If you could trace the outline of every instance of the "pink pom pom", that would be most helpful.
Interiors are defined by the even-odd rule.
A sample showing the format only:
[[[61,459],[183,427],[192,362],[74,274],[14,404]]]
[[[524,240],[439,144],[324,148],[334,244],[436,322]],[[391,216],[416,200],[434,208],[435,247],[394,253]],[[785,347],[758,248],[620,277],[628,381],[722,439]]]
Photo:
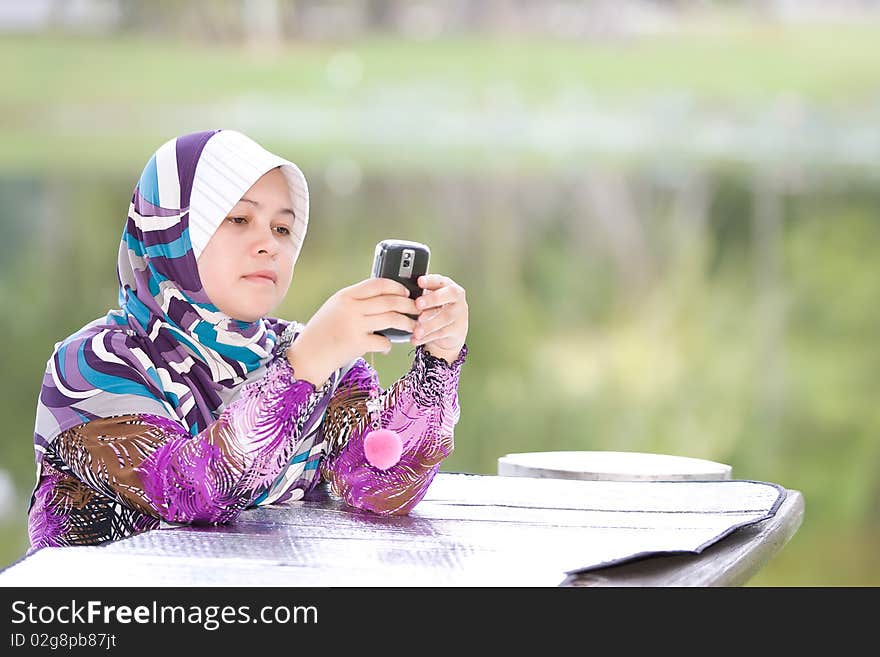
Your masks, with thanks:
[[[384,470],[394,466],[399,462],[402,452],[402,440],[396,432],[388,429],[371,430],[366,436],[363,445],[366,458],[371,465],[379,469]]]

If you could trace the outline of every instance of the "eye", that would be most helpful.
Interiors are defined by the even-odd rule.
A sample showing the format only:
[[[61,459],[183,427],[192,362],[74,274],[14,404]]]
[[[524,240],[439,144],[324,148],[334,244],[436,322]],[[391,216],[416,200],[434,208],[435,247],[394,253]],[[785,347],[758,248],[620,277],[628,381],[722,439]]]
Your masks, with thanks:
[[[238,225],[245,223],[247,221],[245,217],[237,216],[230,216],[226,218],[227,220],[234,224],[240,224]]]
[[[287,236],[291,235],[291,231],[288,227],[284,226],[279,226],[275,228],[277,229],[281,235]]]

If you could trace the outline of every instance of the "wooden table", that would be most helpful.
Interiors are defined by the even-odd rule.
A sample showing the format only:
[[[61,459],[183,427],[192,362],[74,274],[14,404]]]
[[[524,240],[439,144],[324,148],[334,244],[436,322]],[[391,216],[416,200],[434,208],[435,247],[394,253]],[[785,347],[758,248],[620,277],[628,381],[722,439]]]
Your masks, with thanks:
[[[235,522],[225,526],[159,529],[107,545],[44,549],[0,571],[0,586],[614,586],[734,586],[744,584],[782,548],[800,526],[805,506],[801,493],[771,483],[743,481],[578,481],[449,473],[439,473],[424,500],[406,517],[383,517],[351,510],[319,488],[305,501],[246,510]]]

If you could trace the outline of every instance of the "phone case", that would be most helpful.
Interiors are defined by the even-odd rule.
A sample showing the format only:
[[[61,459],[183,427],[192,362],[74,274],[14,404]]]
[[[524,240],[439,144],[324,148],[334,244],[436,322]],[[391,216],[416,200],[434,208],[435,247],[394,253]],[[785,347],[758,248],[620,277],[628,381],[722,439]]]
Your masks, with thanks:
[[[430,248],[425,244],[408,240],[394,239],[388,239],[380,242],[375,246],[372,277],[379,277],[390,278],[399,282],[406,286],[410,293],[410,298],[414,299],[421,295],[422,291],[417,282],[418,277],[427,273],[430,257]],[[412,333],[393,328],[375,332],[382,335],[394,342],[408,342]],[[417,315],[408,315],[416,320]]]

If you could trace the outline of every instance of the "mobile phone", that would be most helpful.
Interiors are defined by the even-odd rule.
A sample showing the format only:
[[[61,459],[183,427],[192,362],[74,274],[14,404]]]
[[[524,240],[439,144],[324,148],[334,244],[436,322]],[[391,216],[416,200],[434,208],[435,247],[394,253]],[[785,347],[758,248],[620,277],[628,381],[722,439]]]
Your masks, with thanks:
[[[418,284],[418,278],[428,272],[428,268],[430,256],[430,248],[425,244],[413,241],[398,239],[384,239],[375,246],[372,270],[372,277],[383,277],[398,281],[408,289],[410,298],[415,299],[422,295],[422,289]],[[410,332],[392,328],[374,332],[384,336],[394,343],[408,342],[411,336]],[[417,319],[417,315],[408,314],[412,319]]]

